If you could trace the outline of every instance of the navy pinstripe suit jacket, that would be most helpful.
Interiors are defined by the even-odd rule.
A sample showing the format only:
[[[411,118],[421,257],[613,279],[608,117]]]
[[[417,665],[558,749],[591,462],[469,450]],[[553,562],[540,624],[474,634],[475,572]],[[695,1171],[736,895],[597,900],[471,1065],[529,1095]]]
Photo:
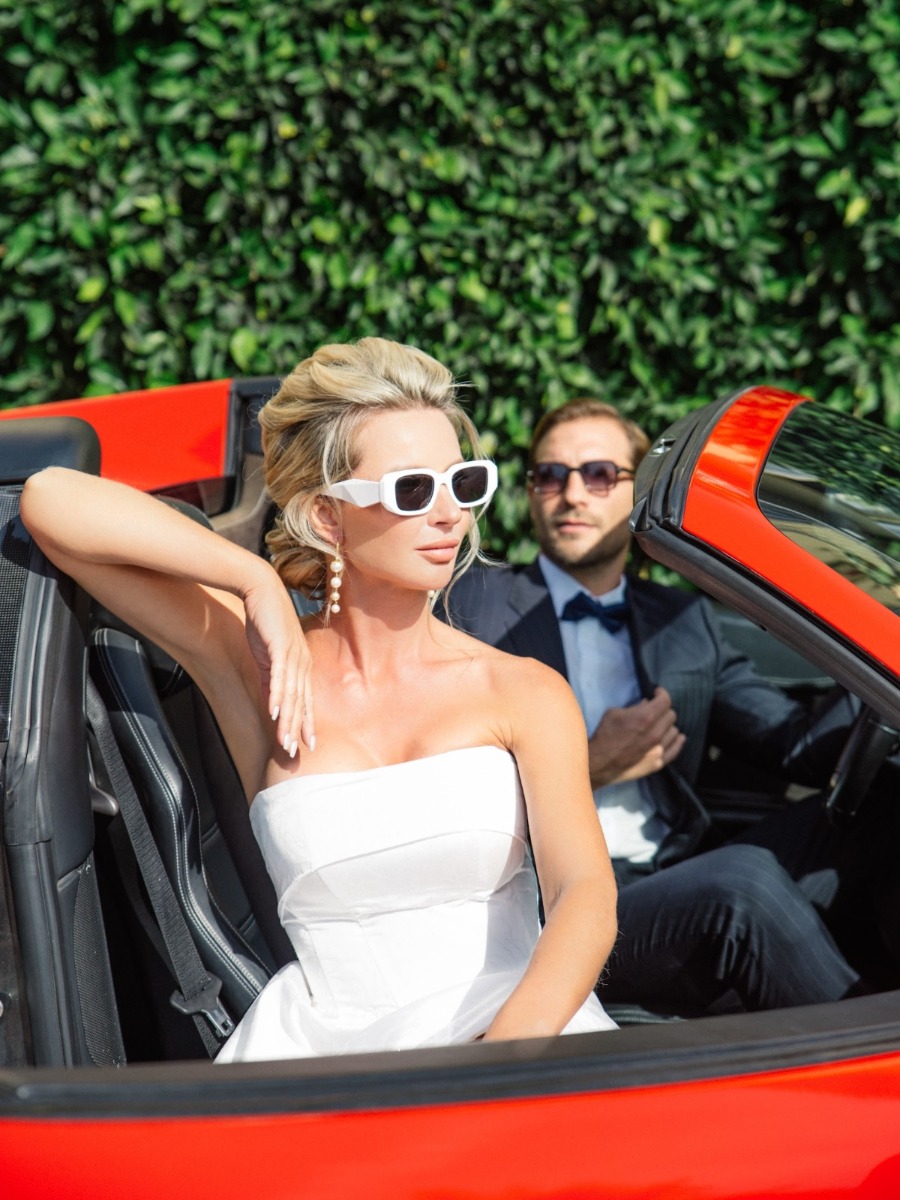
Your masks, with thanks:
[[[647,778],[653,799],[673,830],[656,856],[657,867],[682,859],[696,849],[709,825],[709,818],[693,789],[709,741],[755,764],[818,784],[830,765],[809,761],[811,718],[804,707],[758,676],[749,659],[724,641],[707,600],[678,590],[631,577],[629,625],[637,675],[644,696],[651,697],[656,686],[663,686],[671,697],[679,729],[686,734],[686,745],[673,765]],[[505,651],[537,659],[567,675],[558,621],[538,563],[523,566],[472,567],[452,588],[448,607],[455,626]]]

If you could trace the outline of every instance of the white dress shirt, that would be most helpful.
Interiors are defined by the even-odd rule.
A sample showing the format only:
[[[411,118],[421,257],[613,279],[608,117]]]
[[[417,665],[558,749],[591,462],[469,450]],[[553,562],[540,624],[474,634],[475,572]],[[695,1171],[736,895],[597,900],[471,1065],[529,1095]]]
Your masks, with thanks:
[[[592,735],[608,707],[630,707],[642,698],[627,624],[615,633],[609,632],[597,619],[562,620],[561,615],[566,603],[584,589],[575,579],[541,554],[538,561],[552,600],[559,624],[569,680],[583,715],[588,735]],[[652,859],[669,828],[657,811],[641,780],[607,785],[594,791],[594,799],[611,857],[645,864]],[[605,605],[625,600],[627,584],[623,576],[616,588],[596,599]]]

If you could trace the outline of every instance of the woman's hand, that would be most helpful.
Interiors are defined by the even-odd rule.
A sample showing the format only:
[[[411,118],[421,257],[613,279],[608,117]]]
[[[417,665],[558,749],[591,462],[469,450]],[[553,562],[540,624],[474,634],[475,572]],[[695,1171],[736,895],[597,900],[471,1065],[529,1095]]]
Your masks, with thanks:
[[[275,725],[275,736],[279,746],[293,758],[301,741],[311,752],[316,748],[311,685],[311,657],[299,619],[288,591],[276,577],[262,585],[251,585],[242,595],[245,611],[247,640],[259,673],[263,701]]]

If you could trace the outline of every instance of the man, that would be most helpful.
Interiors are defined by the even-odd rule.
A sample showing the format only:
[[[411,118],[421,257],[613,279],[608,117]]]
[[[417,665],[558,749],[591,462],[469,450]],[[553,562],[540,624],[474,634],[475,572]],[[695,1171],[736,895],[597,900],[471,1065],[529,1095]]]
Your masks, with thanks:
[[[747,659],[724,642],[706,600],[623,574],[629,553],[634,473],[649,444],[644,433],[610,406],[594,400],[576,400],[545,415],[535,431],[530,457],[529,499],[541,556],[529,566],[470,570],[452,589],[449,604],[452,620],[461,628],[507,651],[538,658],[567,675],[586,719],[594,796],[620,884],[619,919],[621,933],[601,991],[602,999],[671,1007],[677,1010],[706,1009],[735,995],[748,1010],[833,1000],[864,989],[857,972],[845,960],[811,900],[826,913],[842,898],[842,881],[829,858],[834,840],[817,831],[816,846],[828,843],[826,855],[813,862],[801,852],[818,817],[811,805],[792,806],[784,821],[762,822],[744,840],[703,851],[711,822],[693,789],[708,741],[811,783],[826,778],[850,716],[843,699],[816,724],[804,708],[758,677]]]

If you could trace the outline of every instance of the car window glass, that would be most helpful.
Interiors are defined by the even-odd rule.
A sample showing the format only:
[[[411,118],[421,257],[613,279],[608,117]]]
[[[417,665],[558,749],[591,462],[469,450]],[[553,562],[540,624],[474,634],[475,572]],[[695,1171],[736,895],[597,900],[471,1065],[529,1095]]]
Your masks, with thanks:
[[[782,533],[892,611],[900,610],[900,438],[882,427],[854,420],[814,404],[803,404],[791,412],[774,443],[758,485],[757,498],[761,511]]]

